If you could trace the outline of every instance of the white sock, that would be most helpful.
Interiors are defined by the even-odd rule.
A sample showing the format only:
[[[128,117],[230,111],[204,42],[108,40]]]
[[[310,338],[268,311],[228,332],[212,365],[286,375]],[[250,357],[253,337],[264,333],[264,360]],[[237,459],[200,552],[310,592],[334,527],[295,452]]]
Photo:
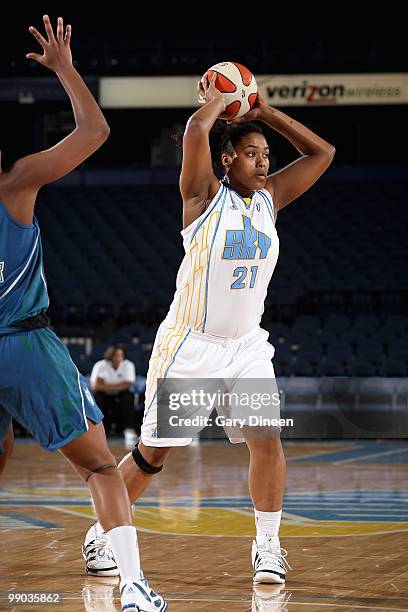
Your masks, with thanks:
[[[271,539],[278,544],[279,542],[278,534],[280,526],[282,510],[274,512],[265,512],[254,509],[255,515],[255,520],[257,535],[257,540],[259,544],[267,539]]]
[[[109,542],[116,562],[119,570],[122,581],[131,578],[139,577],[140,573],[140,562],[136,528],[132,526],[119,526],[106,533]]]

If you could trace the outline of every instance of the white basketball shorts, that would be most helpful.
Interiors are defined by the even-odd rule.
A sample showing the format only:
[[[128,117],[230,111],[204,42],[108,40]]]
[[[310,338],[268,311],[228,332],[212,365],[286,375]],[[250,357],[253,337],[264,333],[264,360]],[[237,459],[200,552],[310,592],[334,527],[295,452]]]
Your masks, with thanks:
[[[227,338],[199,332],[184,327],[176,326],[164,320],[158,330],[150,359],[146,385],[145,410],[141,433],[142,444],[159,447],[184,446],[191,443],[192,438],[158,438],[157,433],[157,379],[178,378],[185,379],[189,378],[240,379],[250,378],[255,379],[264,379],[262,388],[270,388],[272,394],[277,388],[273,366],[271,361],[274,355],[275,349],[268,341],[269,333],[259,327],[238,338]],[[241,429],[231,427],[226,431],[231,442],[235,443],[244,441]],[[274,409],[273,416],[279,415]]]

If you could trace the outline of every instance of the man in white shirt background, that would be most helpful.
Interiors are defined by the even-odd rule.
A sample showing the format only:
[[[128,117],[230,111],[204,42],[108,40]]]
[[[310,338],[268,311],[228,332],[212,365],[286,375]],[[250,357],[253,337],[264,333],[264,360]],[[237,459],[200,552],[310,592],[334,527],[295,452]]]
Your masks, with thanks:
[[[94,363],[91,375],[90,383],[95,395],[96,401],[104,415],[104,424],[107,437],[112,431],[112,425],[116,425],[115,432],[124,432],[125,444],[131,446],[137,442],[137,436],[135,428],[134,393],[130,390],[135,381],[135,368],[134,363],[127,359],[123,345],[118,344],[108,348],[105,352],[104,359]]]

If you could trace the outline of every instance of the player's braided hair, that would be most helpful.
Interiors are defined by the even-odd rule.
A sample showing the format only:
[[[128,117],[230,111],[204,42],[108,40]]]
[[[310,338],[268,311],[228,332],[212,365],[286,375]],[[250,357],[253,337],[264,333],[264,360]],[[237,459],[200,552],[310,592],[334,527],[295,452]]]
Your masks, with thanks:
[[[240,124],[229,124],[225,121],[217,119],[209,133],[209,140],[212,162],[214,170],[221,167],[221,156],[223,153],[234,154],[234,147],[239,143],[242,138],[251,133],[258,133],[263,134],[263,130],[256,124],[252,122],[248,122]],[[183,132],[172,135],[179,147],[182,147],[183,137]]]
[[[251,133],[258,133],[263,134],[262,129],[256,124],[252,122],[248,122],[240,124],[229,124],[221,120],[217,120],[211,129],[209,135],[209,139],[212,161],[214,170],[221,166],[221,157],[223,153],[234,154],[234,150],[236,146],[242,138]]]

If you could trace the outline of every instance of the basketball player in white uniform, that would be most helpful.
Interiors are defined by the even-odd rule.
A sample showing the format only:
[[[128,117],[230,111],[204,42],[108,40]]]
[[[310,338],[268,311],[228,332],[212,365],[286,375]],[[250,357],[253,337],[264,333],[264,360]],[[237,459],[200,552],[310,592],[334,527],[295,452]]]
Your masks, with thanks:
[[[183,200],[183,237],[185,253],[177,278],[177,289],[168,314],[158,330],[149,366],[147,381],[145,412],[141,441],[136,449],[124,458],[120,466],[132,501],[137,499],[155,474],[160,471],[171,447],[190,444],[192,438],[159,438],[157,434],[157,378],[223,378],[227,379],[264,378],[274,382],[274,371],[271,361],[275,349],[267,342],[268,334],[259,327],[268,285],[278,258],[279,244],[275,223],[278,211],[309,189],[329,166],[334,156],[334,148],[304,126],[278,110],[270,108],[259,95],[255,108],[231,125],[223,124],[222,132],[217,135],[216,119],[225,109],[224,98],[214,86],[214,76],[211,81],[200,85],[201,108],[194,113],[187,124],[183,140],[183,160],[180,183]],[[251,438],[244,430],[228,432],[232,441],[245,441],[250,451],[249,486],[254,506],[257,535],[252,547],[254,582],[284,583],[285,579],[285,555],[278,538],[285,478],[285,461],[279,436]],[[269,151],[268,144],[259,125],[247,122],[254,119],[263,121],[288,139],[302,155],[291,164],[268,177]],[[94,541],[104,536],[97,523],[88,532],[84,548],[87,569],[95,575],[104,575],[104,559],[92,560],[86,552]],[[225,177],[220,183],[213,171],[214,164],[223,165]]]

